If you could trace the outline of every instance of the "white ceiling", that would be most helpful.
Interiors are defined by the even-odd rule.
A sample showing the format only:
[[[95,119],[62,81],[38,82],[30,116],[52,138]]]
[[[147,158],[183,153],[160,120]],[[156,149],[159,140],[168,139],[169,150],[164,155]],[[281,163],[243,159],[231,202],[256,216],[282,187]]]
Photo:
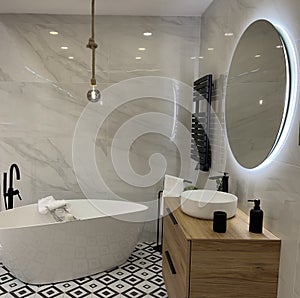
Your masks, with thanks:
[[[99,15],[129,15],[152,16],[200,16],[207,8],[213,0],[96,0],[96,13]],[[90,14],[90,0],[0,0],[0,13],[23,13],[46,14]]]

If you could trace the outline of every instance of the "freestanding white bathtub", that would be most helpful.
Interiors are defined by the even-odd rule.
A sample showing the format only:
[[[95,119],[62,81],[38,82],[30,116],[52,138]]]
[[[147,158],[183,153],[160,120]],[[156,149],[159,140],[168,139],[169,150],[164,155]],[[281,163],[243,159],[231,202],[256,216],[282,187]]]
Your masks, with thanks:
[[[40,215],[37,210],[37,203],[0,212],[0,243],[1,247],[0,256],[3,263],[10,271],[14,275],[23,282],[33,284],[45,284],[69,280],[90,275],[118,266],[127,260],[137,243],[139,235],[143,227],[142,218],[147,209],[144,205],[130,202],[103,200],[67,200],[70,205],[68,210],[79,220],[59,223],[55,222],[51,214]]]

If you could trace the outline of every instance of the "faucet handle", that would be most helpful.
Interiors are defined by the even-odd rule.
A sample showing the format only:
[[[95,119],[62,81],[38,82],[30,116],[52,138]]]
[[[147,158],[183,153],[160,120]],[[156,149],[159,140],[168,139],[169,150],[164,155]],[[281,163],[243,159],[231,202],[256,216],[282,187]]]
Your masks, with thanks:
[[[192,181],[184,179],[183,182],[188,184],[192,184]]]
[[[16,189],[15,191],[14,189],[13,195],[17,195],[19,199],[19,200],[23,200],[22,199],[20,195],[20,193],[18,189]]]
[[[17,188],[16,190],[10,189],[11,191],[12,196],[18,195],[16,196],[18,196],[21,201],[23,199],[21,198],[19,190]]]
[[[19,190],[17,194],[17,195],[20,201],[21,199],[22,201],[21,195],[20,197]]]
[[[222,178],[224,176],[213,176],[209,177],[209,180],[217,180]]]
[[[224,172],[218,171],[220,172],[216,172],[224,175],[220,176],[222,175],[217,176],[213,176],[209,177],[209,179],[214,180],[219,179],[225,177],[229,177],[229,173],[228,172]]]
[[[219,171],[221,172],[217,172],[224,175],[225,177],[229,175],[229,172],[223,172]]]

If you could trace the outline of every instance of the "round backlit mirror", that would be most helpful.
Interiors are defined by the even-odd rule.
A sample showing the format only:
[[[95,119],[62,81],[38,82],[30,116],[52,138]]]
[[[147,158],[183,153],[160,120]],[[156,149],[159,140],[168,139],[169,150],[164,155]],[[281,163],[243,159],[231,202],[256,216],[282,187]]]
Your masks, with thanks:
[[[290,74],[287,51],[281,35],[271,23],[265,20],[258,20],[251,24],[245,31],[241,37],[235,50],[230,67],[227,83],[225,106],[225,116],[227,135],[230,147],[233,154],[238,163],[244,167],[250,169],[255,168],[265,161],[274,149],[280,137],[286,117],[289,101],[290,79]]]

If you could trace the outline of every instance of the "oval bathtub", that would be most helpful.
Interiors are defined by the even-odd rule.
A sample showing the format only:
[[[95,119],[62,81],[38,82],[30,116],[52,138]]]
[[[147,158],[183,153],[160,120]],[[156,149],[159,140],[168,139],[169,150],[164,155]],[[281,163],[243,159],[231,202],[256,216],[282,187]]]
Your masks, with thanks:
[[[14,275],[23,282],[33,284],[45,284],[75,279],[94,274],[118,266],[127,260],[138,241],[139,235],[143,227],[142,218],[148,207],[143,205],[131,202],[104,200],[83,200],[68,200],[69,211],[79,220],[56,223],[51,214],[42,215],[37,212],[37,203],[0,212],[0,240],[1,250],[0,255],[3,263],[10,271]]]

